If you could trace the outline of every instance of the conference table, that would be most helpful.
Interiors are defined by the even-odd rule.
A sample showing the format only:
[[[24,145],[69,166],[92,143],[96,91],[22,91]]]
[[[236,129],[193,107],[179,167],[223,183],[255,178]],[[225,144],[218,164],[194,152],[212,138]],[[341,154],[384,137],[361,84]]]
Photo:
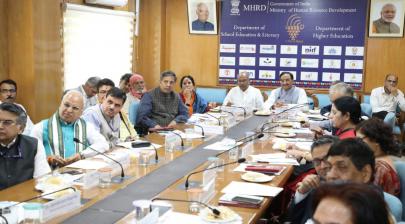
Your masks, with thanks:
[[[185,176],[194,171],[207,167],[207,157],[218,156],[226,162],[231,162],[227,152],[203,149],[208,145],[221,140],[225,137],[240,139],[244,137],[246,132],[255,130],[267,121],[269,117],[261,116],[253,116],[242,121],[235,126],[227,130],[224,135],[212,135],[202,139],[195,139],[183,150],[165,151],[163,146],[158,149],[159,163],[145,166],[133,163],[125,170],[125,174],[131,177],[120,184],[112,184],[107,188],[96,187],[89,189],[81,189],[82,206],[78,209],[52,219],[46,223],[131,223],[134,217],[132,201],[142,199],[151,199],[156,197],[180,199],[187,199],[187,192],[178,186],[184,185]],[[22,201],[40,194],[34,187],[37,181],[33,179],[0,191],[0,201]],[[216,206],[221,195],[221,189],[234,180],[241,181],[240,173],[232,171],[238,164],[226,166],[218,175],[216,181],[214,198],[209,201],[210,205]],[[229,207],[242,217],[244,223],[254,223],[261,218],[271,202],[271,198],[266,198],[259,208]],[[269,140],[269,133],[262,138],[248,143],[254,150],[253,154],[266,153],[272,152],[272,145]],[[271,186],[283,186],[287,181],[293,169],[290,165],[281,175],[277,176],[270,182],[265,184]],[[174,211],[188,213],[188,203],[178,202],[171,202]],[[154,133],[145,137],[152,142],[164,146],[164,136]],[[185,125],[180,125],[176,128],[183,130],[191,126]],[[201,178],[201,174],[192,177],[196,179]],[[39,199],[40,203],[47,201]]]

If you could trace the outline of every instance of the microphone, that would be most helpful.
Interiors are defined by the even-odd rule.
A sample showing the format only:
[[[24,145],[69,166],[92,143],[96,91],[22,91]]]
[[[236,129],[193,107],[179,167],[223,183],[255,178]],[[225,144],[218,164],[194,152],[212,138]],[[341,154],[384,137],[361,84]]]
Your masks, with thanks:
[[[193,125],[196,126],[200,128],[201,128],[201,133],[203,137],[205,137],[204,130],[202,126],[195,124]]]
[[[261,129],[261,133],[262,132],[275,128],[279,126],[278,124],[277,126],[277,124],[273,126],[266,129],[265,130],[265,126],[271,124],[275,122],[270,121],[265,123],[261,126],[260,131]]]
[[[104,153],[97,150],[89,146],[86,148],[88,148],[96,152],[101,155],[102,155],[116,163],[120,166],[121,170],[121,178],[120,182],[121,181],[123,180],[125,176],[123,167],[121,163]],[[77,138],[73,138],[74,142],[81,144],[85,146],[88,146],[83,143]]]
[[[152,200],[152,201],[159,200],[173,201],[178,202],[192,202],[200,204],[206,207],[212,211],[212,212],[215,216],[219,216],[221,213],[218,209],[214,208],[213,208],[207,204],[206,204],[202,202],[190,200],[173,199],[167,198],[155,198],[153,199]]]
[[[223,110],[220,110],[220,113],[222,113],[222,112],[230,114],[230,115],[235,116],[232,112]]]
[[[225,105],[225,107],[237,108],[242,109],[243,109],[244,113],[244,118],[246,118],[247,112],[246,113],[246,108],[243,107],[230,105],[231,106]]]
[[[8,214],[11,213],[10,207],[11,208],[20,204],[33,200],[44,197],[45,196],[60,192],[68,189],[72,189],[72,190],[76,191],[76,189],[72,187],[67,187],[51,192],[49,192],[45,194],[41,194],[37,196],[27,199],[12,205],[2,208],[0,208],[0,215],[4,214]]]
[[[181,147],[184,147],[184,143],[183,139],[180,134],[177,133],[173,131],[168,131],[178,136],[181,140]]]
[[[221,124],[221,122],[219,118],[215,117],[215,116],[208,113],[204,113],[207,115],[214,118],[218,121],[218,125],[220,126]]]
[[[189,180],[190,176],[192,176],[194,174],[206,171],[207,170],[215,169],[216,168],[229,165],[237,163],[242,163],[246,161],[246,159],[245,158],[241,158],[236,161],[231,162],[222,164],[220,165],[211,167],[197,171],[190,173],[187,177],[185,183],[185,189],[187,190],[189,186]]]
[[[313,102],[309,102],[307,103],[299,104],[292,106],[292,107],[279,112],[280,113],[273,114],[275,115],[279,115],[285,112],[290,110],[295,109],[308,105],[313,105]]]
[[[149,143],[150,142],[150,146],[152,146],[155,152],[155,159],[157,165],[158,162],[158,158],[159,160],[158,155],[157,148],[156,148],[152,142],[151,143],[145,136],[146,141],[147,139]]]

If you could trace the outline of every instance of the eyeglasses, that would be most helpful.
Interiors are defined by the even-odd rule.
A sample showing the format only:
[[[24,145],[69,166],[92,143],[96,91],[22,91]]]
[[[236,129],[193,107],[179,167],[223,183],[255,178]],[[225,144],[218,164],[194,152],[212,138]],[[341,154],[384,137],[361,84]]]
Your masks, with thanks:
[[[3,93],[16,93],[16,89],[1,89],[0,92]]]
[[[314,166],[318,166],[321,165],[322,162],[326,162],[327,160],[327,156],[325,156],[321,158],[314,158],[313,161],[312,160]]]
[[[17,123],[15,122],[17,121],[9,120],[0,120],[0,126],[7,127],[9,127]]]
[[[386,80],[386,82],[396,84],[397,82],[397,80]]]

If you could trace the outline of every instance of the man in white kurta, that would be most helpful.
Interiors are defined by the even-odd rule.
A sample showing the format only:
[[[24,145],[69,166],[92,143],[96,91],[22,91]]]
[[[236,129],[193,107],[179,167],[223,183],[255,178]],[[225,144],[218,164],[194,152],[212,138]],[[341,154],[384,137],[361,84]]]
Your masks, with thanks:
[[[282,72],[280,75],[280,79],[281,87],[278,88],[272,91],[270,95],[264,104],[264,108],[267,109],[278,107],[282,106],[286,104],[303,104],[308,103],[308,99],[305,90],[301,88],[297,87],[293,85],[294,81],[293,73],[288,72]]]
[[[84,158],[91,157],[97,154],[94,150],[101,152],[105,152],[109,147],[108,143],[100,133],[96,131],[93,125],[80,118],[83,111],[84,102],[83,95],[79,92],[75,90],[69,90],[64,96],[58,110],[48,119],[46,119],[36,124],[32,130],[31,135],[39,140],[44,146],[48,162],[51,166],[60,167],[65,166],[76,161]],[[74,141],[76,137],[82,144]]]
[[[223,105],[230,106],[242,107],[247,108],[252,110],[256,109],[261,110],[263,109],[263,97],[259,89],[251,86],[250,85],[249,74],[243,72],[238,75],[238,86],[232,88],[228,93],[224,100]]]

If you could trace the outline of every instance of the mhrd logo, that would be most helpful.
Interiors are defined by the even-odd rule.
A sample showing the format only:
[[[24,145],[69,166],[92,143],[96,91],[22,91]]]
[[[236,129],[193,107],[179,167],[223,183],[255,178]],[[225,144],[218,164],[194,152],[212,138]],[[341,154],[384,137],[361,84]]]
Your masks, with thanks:
[[[297,37],[304,28],[304,25],[302,24],[301,17],[296,14],[292,14],[287,20],[286,27],[285,27],[291,40],[294,41],[295,41]]]

